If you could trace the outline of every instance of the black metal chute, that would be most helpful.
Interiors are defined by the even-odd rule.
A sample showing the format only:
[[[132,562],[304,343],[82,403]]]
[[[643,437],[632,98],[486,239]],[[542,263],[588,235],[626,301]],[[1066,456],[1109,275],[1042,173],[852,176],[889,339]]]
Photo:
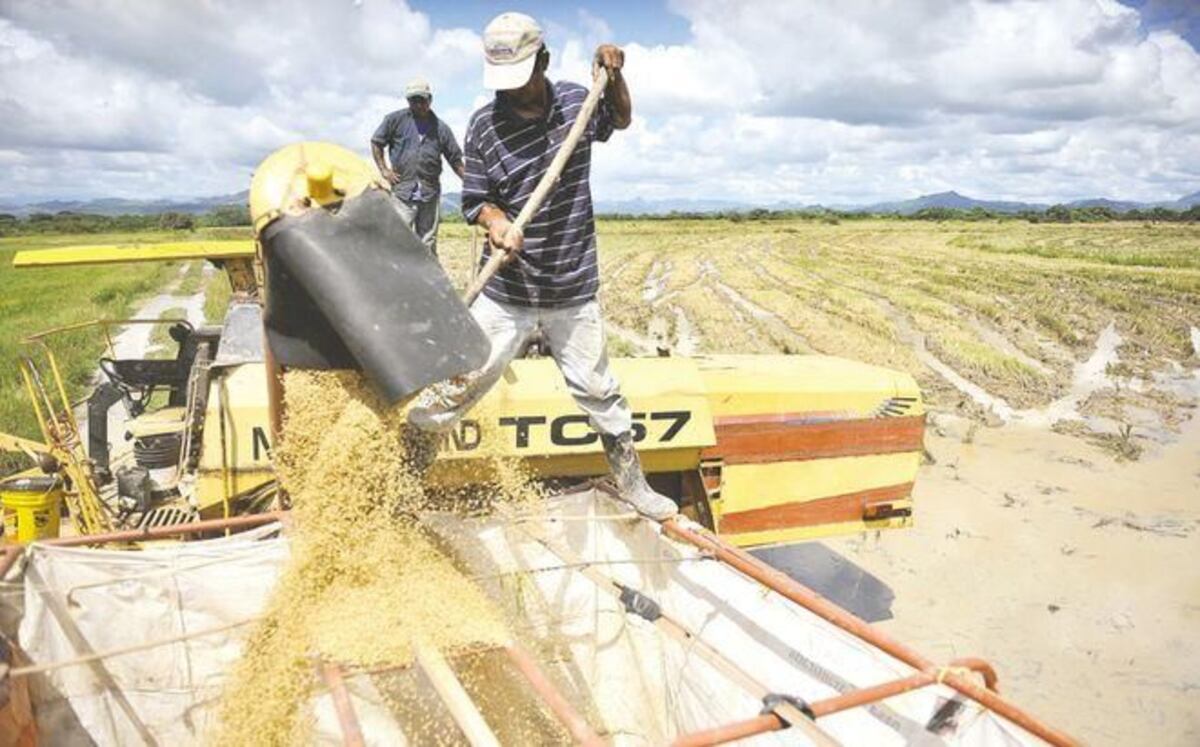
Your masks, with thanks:
[[[373,189],[346,200],[337,211],[316,207],[300,215],[277,218],[260,235],[266,266],[266,303],[264,321],[269,347],[278,365],[292,368],[361,370],[388,404],[408,398],[428,385],[482,368],[491,346],[436,259],[403,221],[392,196],[381,190]]]

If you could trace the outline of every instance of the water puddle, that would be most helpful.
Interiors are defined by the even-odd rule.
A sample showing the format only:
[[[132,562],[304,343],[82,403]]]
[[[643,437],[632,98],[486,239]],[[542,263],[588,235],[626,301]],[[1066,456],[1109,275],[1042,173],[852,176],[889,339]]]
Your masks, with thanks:
[[[1118,348],[1122,341],[1113,321],[1099,334],[1093,354],[1085,361],[1075,365],[1070,391],[1044,408],[1018,411],[1015,415],[1016,419],[1032,425],[1047,427],[1060,420],[1083,420],[1078,408],[1091,394],[1115,384],[1107,372],[1109,366],[1119,361]]]
[[[643,284],[642,300],[646,303],[652,303],[666,292],[668,282],[672,272],[671,262],[662,262],[655,260]]]
[[[672,310],[675,316],[675,351],[678,355],[691,356],[699,353],[699,341],[692,325],[682,308],[673,305]]]

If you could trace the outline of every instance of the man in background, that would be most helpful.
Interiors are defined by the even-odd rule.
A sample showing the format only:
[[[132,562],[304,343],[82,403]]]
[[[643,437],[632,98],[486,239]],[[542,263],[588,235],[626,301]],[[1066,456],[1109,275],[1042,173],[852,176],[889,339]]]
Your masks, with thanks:
[[[440,179],[443,157],[461,180],[464,174],[462,152],[449,126],[437,117],[431,108],[432,92],[429,83],[420,77],[407,84],[405,91],[408,107],[387,114],[370,140],[373,158],[382,175],[392,186],[392,193],[399,200],[406,223],[436,257],[437,232],[440,220]]]

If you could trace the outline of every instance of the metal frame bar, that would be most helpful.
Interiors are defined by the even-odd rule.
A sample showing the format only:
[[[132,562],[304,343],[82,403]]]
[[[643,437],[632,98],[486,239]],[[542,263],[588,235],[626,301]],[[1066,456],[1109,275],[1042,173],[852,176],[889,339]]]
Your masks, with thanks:
[[[504,648],[505,652],[536,694],[567,730],[577,743],[586,747],[597,747],[604,743],[587,722],[573,707],[542,671],[534,658],[514,642]]]
[[[91,535],[83,535],[75,537],[63,537],[38,541],[38,544],[61,547],[131,542],[168,538],[190,534],[229,529],[246,529],[278,521],[286,521],[288,514],[285,510],[218,519],[204,520],[169,526],[117,531]]]
[[[990,665],[981,659],[956,659],[948,668],[922,672],[867,687],[853,690],[809,704],[808,708],[814,720],[854,708],[869,705],[908,692],[938,683],[942,679],[949,668],[963,668],[978,672],[982,675],[988,688],[994,691],[996,683],[995,674]],[[697,747],[701,745],[716,745],[764,733],[786,729],[790,725],[773,712],[761,714],[755,717],[680,736],[673,743],[674,747]]]
[[[880,631],[856,616],[830,602],[785,574],[771,567],[744,551],[729,545],[710,532],[692,530],[677,519],[669,519],[661,523],[665,535],[710,553],[719,560],[839,628],[869,643],[902,662],[924,673],[940,671],[939,681],[1049,743],[1063,747],[1072,747],[1079,744],[1075,739],[1045,724],[992,691],[978,685],[955,673],[938,669],[932,662],[906,645]],[[983,663],[990,672],[992,667]],[[994,670],[991,677],[994,684]]]
[[[332,702],[342,733],[344,747],[363,747],[365,743],[360,724],[345,686],[342,669],[339,665],[321,660],[316,666],[330,693]]]

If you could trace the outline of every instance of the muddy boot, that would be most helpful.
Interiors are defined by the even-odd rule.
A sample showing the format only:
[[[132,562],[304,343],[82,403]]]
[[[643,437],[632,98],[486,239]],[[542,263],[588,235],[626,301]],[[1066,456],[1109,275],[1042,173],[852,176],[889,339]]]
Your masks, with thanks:
[[[654,491],[647,482],[634,447],[631,432],[626,432],[617,437],[602,433],[601,438],[609,465],[621,498],[644,516],[658,520],[665,519],[676,514],[679,510],[672,500]]]

